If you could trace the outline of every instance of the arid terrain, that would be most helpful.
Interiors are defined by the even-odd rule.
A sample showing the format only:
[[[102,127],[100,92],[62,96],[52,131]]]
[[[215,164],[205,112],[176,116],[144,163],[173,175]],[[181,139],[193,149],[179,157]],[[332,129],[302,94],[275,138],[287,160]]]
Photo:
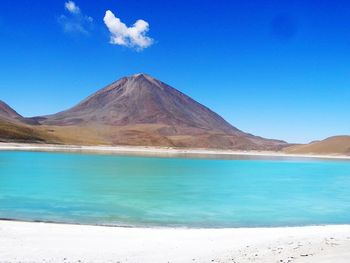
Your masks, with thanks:
[[[333,154],[350,155],[350,136],[349,136],[343,135],[345,136],[333,136],[321,141],[317,141],[304,145],[297,145],[288,147],[283,150],[287,153],[300,154]]]
[[[280,151],[293,154],[327,154],[350,155],[350,136],[336,136],[302,145],[293,145],[281,140],[267,139],[244,132],[233,126],[213,111],[172,87],[146,74],[136,74],[129,77],[124,77],[93,94],[72,108],[55,114],[28,118],[22,116],[4,102],[0,101],[0,142],[41,143],[68,145],[146,146],[159,147],[190,148],[254,151]]]
[[[234,127],[217,114],[179,91],[158,80],[146,74],[137,74],[129,77],[125,77],[98,91],[70,109],[52,115],[29,118],[24,118],[3,102],[0,111],[0,140],[6,142],[38,142],[81,145],[120,145],[207,148],[245,150],[280,150],[289,144],[280,140],[266,139],[246,133]]]

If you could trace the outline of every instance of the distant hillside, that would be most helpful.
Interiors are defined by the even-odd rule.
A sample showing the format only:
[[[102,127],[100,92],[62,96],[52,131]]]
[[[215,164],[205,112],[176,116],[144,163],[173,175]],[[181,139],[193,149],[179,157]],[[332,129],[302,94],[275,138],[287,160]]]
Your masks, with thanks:
[[[43,128],[35,125],[39,123],[34,120],[23,117],[19,114],[3,101],[0,101],[0,142],[17,142],[40,143],[58,143],[59,139],[49,134],[49,132],[42,129]]]
[[[333,136],[335,137],[330,137],[324,140],[320,141],[313,142],[309,144],[303,145],[298,145],[285,148],[284,151],[288,153],[303,154],[335,154],[350,155],[350,136]]]
[[[0,142],[13,142],[36,143],[58,143],[61,141],[55,137],[50,135],[47,131],[39,129],[37,126],[33,126],[16,123],[11,122],[0,118]]]
[[[14,120],[21,120],[23,117],[20,115],[8,105],[4,102],[0,100],[0,117],[1,119]]]
[[[29,118],[25,118],[19,114],[7,104],[4,102],[0,100],[0,120],[5,120],[11,122],[27,124],[33,124],[31,125],[39,124],[36,120]]]

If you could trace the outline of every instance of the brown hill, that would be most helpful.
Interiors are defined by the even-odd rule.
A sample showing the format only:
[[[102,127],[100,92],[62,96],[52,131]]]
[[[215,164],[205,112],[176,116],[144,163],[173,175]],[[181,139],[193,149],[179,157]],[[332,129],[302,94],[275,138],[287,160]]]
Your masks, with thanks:
[[[87,144],[138,145],[189,147],[255,150],[279,150],[288,144],[282,141],[265,139],[245,133],[232,126],[217,114],[179,91],[160,81],[146,74],[137,74],[130,77],[124,77],[90,96],[74,107],[65,111],[52,115],[35,118],[42,125],[49,128],[53,134],[66,143]]]
[[[0,100],[0,120],[5,120],[11,122],[34,125],[39,124],[35,119],[29,118],[25,118],[18,113],[6,103]]]
[[[50,135],[47,131],[43,130],[39,127],[32,124],[37,124],[37,122],[33,120],[29,119],[23,117],[14,110],[8,105],[2,101],[0,101],[0,142],[20,142],[43,143],[48,143],[59,142],[59,140]]]
[[[320,141],[313,142],[309,144],[292,146],[285,148],[284,151],[288,153],[307,154],[333,154],[350,155],[350,136],[344,136],[338,136],[330,137],[324,140]]]
[[[50,135],[47,131],[41,129],[36,126],[27,125],[18,123],[14,123],[0,118],[0,142],[12,142],[35,143],[60,143],[59,139],[55,137]]]

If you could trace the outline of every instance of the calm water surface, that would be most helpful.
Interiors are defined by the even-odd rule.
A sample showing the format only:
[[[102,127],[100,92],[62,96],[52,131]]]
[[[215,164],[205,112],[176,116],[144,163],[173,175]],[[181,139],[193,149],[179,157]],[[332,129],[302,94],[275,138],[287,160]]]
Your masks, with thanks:
[[[2,151],[0,155],[0,218],[24,220],[38,220],[77,223],[138,226],[232,227],[249,226],[275,226],[350,223],[350,162],[330,160],[303,160],[299,159],[279,160],[220,160],[196,159],[135,157],[104,155],[60,153],[18,152]]]

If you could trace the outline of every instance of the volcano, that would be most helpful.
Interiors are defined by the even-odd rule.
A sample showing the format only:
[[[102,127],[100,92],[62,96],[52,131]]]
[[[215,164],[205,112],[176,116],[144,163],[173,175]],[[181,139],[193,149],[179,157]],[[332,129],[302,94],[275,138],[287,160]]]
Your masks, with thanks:
[[[136,74],[128,77],[124,77],[93,94],[72,108],[55,114],[35,118],[40,124],[50,128],[55,135],[68,143],[85,144],[130,145],[180,147],[209,148],[252,150],[278,150],[287,145],[284,141],[267,139],[248,134],[233,126],[213,111],[174,88],[146,74]]]

